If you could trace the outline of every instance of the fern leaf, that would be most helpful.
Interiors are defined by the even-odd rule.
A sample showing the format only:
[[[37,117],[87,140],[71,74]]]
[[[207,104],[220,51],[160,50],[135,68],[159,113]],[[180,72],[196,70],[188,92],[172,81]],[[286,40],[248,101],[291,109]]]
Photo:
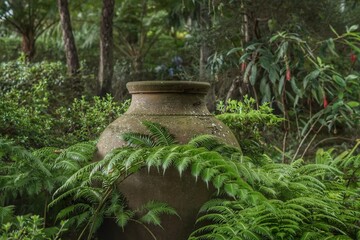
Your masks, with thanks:
[[[57,214],[56,219],[57,220],[61,219],[65,219],[69,218],[69,216],[75,213],[78,215],[78,214],[83,213],[87,211],[92,208],[87,204],[83,203],[78,203],[69,206],[63,209]]]
[[[235,198],[238,193],[239,187],[239,185],[235,183],[228,182],[224,184],[224,189],[227,194],[231,197]]]
[[[169,153],[162,162],[163,174],[165,174],[165,171],[175,162],[181,157],[181,154],[178,152],[174,152],[171,148]]]
[[[144,134],[129,132],[131,133],[125,133],[121,135],[121,138],[131,146],[136,147],[151,147],[155,146],[155,142],[152,140],[150,136]]]
[[[306,232],[302,235],[300,240],[314,240],[320,238],[318,237],[322,237],[320,236],[322,235],[317,232]]]
[[[0,206],[0,225],[2,225],[12,218],[14,213],[15,206],[11,205],[9,206],[3,206],[5,207]]]
[[[213,135],[199,135],[201,136],[197,136],[190,140],[188,144],[193,146],[197,148],[203,147],[209,150],[212,150],[220,146],[222,146],[225,144],[221,143],[221,139]]]
[[[212,181],[212,182],[214,186],[218,191],[218,195],[220,191],[220,190],[222,187],[225,181],[229,180],[227,175],[225,174],[220,174],[216,175]]]
[[[116,221],[116,222],[123,230],[129,220],[133,218],[135,214],[133,211],[127,210],[125,211],[123,211],[115,213]]]
[[[161,162],[165,157],[168,153],[168,147],[160,147],[162,148],[158,148],[149,155],[146,160],[146,163],[148,167],[148,172],[150,172],[150,168],[152,167],[156,167],[158,168],[161,164]]]
[[[241,230],[240,235],[241,237],[246,240],[260,240],[262,239],[253,232],[247,229],[246,229],[242,231]]]
[[[210,167],[206,167],[208,168],[205,168],[201,171],[201,175],[202,179],[207,185],[207,187],[209,182],[218,172],[219,171],[215,169]]]
[[[182,174],[190,164],[192,160],[191,159],[190,157],[183,157],[179,159],[175,162],[175,165],[180,175],[181,178]]]
[[[162,227],[161,226],[160,214],[172,215],[175,215],[179,217],[179,215],[177,214],[175,209],[169,206],[165,203],[158,202],[154,201],[151,201],[142,206],[142,211],[140,212],[146,211],[146,212],[139,220],[145,223],[150,224],[151,224]]]
[[[160,124],[148,121],[143,121],[142,124],[151,132],[151,136],[155,138],[155,145],[158,146],[169,146],[175,143],[175,140],[173,135],[169,133],[168,129],[160,125]]]
[[[208,221],[216,223],[223,223],[227,221],[226,217],[222,214],[216,213],[209,213],[205,215],[198,218],[197,221],[198,222],[206,222]]]
[[[78,181],[88,177],[87,173],[88,174],[89,174],[93,168],[95,166],[99,163],[95,162],[94,162],[80,169],[76,172],[69,178],[67,180],[62,186],[57,189],[53,195],[54,196],[55,196],[66,189],[70,186],[72,186],[78,182]]]
[[[195,177],[195,181],[197,181],[203,168],[205,167],[205,164],[201,161],[195,161],[191,166],[191,174]]]

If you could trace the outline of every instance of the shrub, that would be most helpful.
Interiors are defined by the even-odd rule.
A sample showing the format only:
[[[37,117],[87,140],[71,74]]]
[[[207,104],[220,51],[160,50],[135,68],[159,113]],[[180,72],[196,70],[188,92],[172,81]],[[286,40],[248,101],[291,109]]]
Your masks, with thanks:
[[[30,64],[21,60],[0,64],[0,96],[2,100],[0,103],[0,135],[15,140],[17,143],[27,147],[36,148],[47,146],[63,146],[86,140],[95,139],[105,127],[107,125],[126,110],[129,102],[128,101],[122,104],[117,104],[111,96],[106,96],[105,98],[93,97],[83,97],[75,98],[79,93],[72,90],[72,79],[66,76],[66,70],[64,65],[60,63],[45,62]],[[79,78],[85,78],[87,75],[80,74]]]
[[[84,97],[80,99],[74,99],[74,100],[70,107],[61,107],[55,111],[57,120],[55,121],[57,126],[55,136],[57,136],[59,141],[68,144],[66,145],[73,144],[79,141],[95,140],[105,128],[110,123],[126,111],[131,101],[128,100],[120,104],[116,103],[111,95],[106,95],[106,97],[102,98],[96,96],[89,100]]]
[[[261,153],[263,149],[266,145],[264,139],[264,133],[268,131],[272,127],[276,127],[283,119],[273,114],[271,109],[267,103],[262,105],[257,109],[255,105],[256,101],[252,98],[245,96],[243,101],[232,100],[230,99],[225,103],[221,100],[217,105],[217,110],[222,114],[216,115],[216,117],[230,127],[234,133],[245,155],[249,155],[253,156]]]

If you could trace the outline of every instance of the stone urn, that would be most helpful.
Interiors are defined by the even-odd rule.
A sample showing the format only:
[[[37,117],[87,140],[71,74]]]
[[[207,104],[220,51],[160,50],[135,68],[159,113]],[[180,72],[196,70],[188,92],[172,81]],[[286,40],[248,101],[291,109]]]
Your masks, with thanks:
[[[211,84],[204,82],[172,81],[141,81],[139,82],[128,82],[127,88],[132,96],[131,104],[127,112],[108,126],[101,135],[97,145],[98,149],[97,159],[101,159],[114,148],[122,147],[127,144],[122,140],[121,135],[126,132],[149,133],[141,122],[145,120],[158,123],[167,128],[179,144],[186,143],[195,136],[205,134],[210,134],[220,137],[228,144],[238,147],[238,142],[228,127],[214,117],[207,109],[205,103],[205,96]],[[195,222],[199,208],[210,198],[214,191],[199,180],[197,183],[188,170],[180,177],[176,169],[169,168],[164,175],[154,169],[150,171],[143,169],[129,177],[118,186],[126,198],[130,208],[135,209],[151,200],[165,202],[175,208],[180,217],[174,216],[162,216],[162,227],[148,226],[158,240],[185,240],[194,229]],[[125,228],[124,232],[111,221],[106,221],[101,228],[99,238],[110,240],[116,239],[129,240],[142,240],[153,239],[147,230],[139,224],[129,223]]]

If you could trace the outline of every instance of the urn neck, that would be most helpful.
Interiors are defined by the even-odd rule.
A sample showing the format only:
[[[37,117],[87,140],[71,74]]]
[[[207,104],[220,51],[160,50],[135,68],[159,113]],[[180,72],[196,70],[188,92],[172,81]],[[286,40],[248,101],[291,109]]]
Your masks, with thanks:
[[[206,106],[205,101],[205,96],[211,84],[204,82],[195,82],[173,81],[144,81],[142,82],[131,82],[127,84],[127,88],[132,95],[132,102],[126,114],[135,115],[179,115],[206,116],[211,115]]]

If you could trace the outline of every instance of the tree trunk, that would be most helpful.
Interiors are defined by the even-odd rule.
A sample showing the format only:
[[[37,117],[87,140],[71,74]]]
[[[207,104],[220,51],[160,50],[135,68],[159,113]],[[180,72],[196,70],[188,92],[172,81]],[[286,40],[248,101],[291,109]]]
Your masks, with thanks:
[[[25,55],[25,57],[27,61],[31,61],[34,56],[36,51],[35,46],[35,40],[36,42],[35,33],[34,35],[33,31],[27,31],[23,33],[22,34],[22,51]]]
[[[211,77],[208,70],[206,68],[210,54],[210,46],[209,48],[208,38],[203,37],[201,41],[200,49],[199,64],[199,81],[210,82],[211,86],[209,91],[206,97],[207,108],[208,108],[210,112],[214,112],[216,107],[215,104],[216,99],[215,96],[215,83]],[[200,3],[199,23],[200,30],[203,35],[206,34],[211,26],[211,17],[209,12],[208,5],[204,2]]]
[[[207,61],[210,54],[210,51],[208,42],[209,40],[204,36],[201,41],[200,49],[199,66],[199,80],[202,81],[208,81],[209,79],[209,75],[207,70],[206,69]],[[202,3],[201,2],[199,12],[200,10],[199,19],[199,24],[200,30],[202,34],[203,35],[207,33],[209,28],[211,24],[211,19],[209,14],[209,10],[206,3]]]
[[[79,72],[80,67],[75,41],[72,30],[70,15],[68,7],[68,0],[58,0],[58,6],[60,17],[62,29],[64,45],[67,63],[68,73],[70,76],[74,76],[78,74]],[[75,84],[79,84],[78,82]]]
[[[115,0],[103,0],[103,4],[101,21],[100,32],[100,62],[98,79],[99,87],[99,95],[103,96],[111,92],[112,85],[113,67],[113,21]]]

